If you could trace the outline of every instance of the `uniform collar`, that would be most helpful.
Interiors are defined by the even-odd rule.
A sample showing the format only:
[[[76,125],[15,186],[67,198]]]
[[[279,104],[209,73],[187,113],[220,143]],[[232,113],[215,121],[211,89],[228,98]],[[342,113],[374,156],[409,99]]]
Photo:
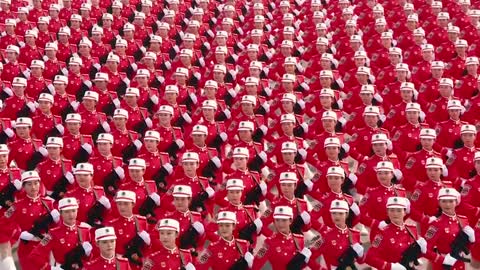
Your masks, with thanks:
[[[6,167],[3,169],[0,168],[0,172],[3,173],[9,172],[8,171],[8,167]]]
[[[222,237],[220,238],[225,242],[230,245],[234,244],[235,239],[233,236],[231,241],[230,239],[230,241]]]
[[[76,224],[70,225],[68,225],[63,222],[63,226],[67,228],[68,230],[72,231],[76,229],[77,228]]]
[[[433,150],[428,150],[422,147],[422,149],[423,151],[429,153],[427,154],[431,154],[435,151],[432,149]]]
[[[336,228],[340,233],[345,234],[347,233],[349,229],[348,226],[344,226],[346,227],[344,228],[343,229],[339,227],[336,225],[335,226]]]
[[[291,203],[293,203],[295,201],[295,197],[292,198],[294,199],[289,199],[283,195],[281,196],[287,201]]]
[[[90,192],[92,190],[92,186],[91,186],[87,188],[86,188],[79,186],[80,189],[85,192]]]
[[[177,211],[185,217],[189,216],[190,214],[190,210],[188,210],[184,212],[177,210]]]
[[[37,196],[33,198],[27,195],[27,198],[32,201],[35,202],[39,201],[40,200],[40,196]]]
[[[121,216],[122,218],[128,221],[132,221],[134,219],[135,215],[132,214],[130,217]]]
[[[111,257],[113,258],[106,258],[102,255],[101,254],[101,258],[109,263],[114,263],[116,258],[114,254],[114,256]]]

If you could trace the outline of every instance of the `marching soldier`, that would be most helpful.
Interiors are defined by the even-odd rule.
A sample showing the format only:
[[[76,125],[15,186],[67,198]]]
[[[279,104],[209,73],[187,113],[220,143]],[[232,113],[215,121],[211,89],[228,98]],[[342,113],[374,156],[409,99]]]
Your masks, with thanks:
[[[305,247],[303,235],[292,233],[290,229],[293,219],[293,209],[287,206],[277,206],[274,210],[273,216],[276,233],[266,239],[262,247],[258,251],[255,256],[253,269],[257,270],[262,269],[267,261],[269,261],[273,269],[285,269],[292,265],[298,267],[293,269],[303,269],[309,262],[312,253],[309,248]]]
[[[118,156],[122,156],[124,161],[127,162],[131,158],[135,157],[137,153],[141,148],[142,144],[140,140],[139,141],[140,136],[138,133],[127,129],[127,123],[129,116],[128,112],[123,109],[116,109],[113,116],[113,126],[111,134],[115,138],[112,150],[113,155]]]
[[[312,264],[317,263],[316,260],[322,254],[328,269],[333,269],[351,266],[354,264],[356,259],[361,261],[364,254],[364,249],[360,242],[360,232],[356,230],[349,228],[346,223],[350,207],[348,202],[344,200],[332,200],[329,208],[330,216],[333,226],[328,226],[321,232],[320,237],[315,243],[319,243],[312,248]],[[316,269],[320,268],[319,264]]]
[[[120,190],[128,190],[134,192],[136,195],[136,202],[133,212],[148,217],[154,213],[154,209],[160,205],[160,197],[157,193],[156,185],[154,181],[145,179],[144,175],[146,168],[146,163],[144,159],[134,158],[129,161],[128,170],[128,174],[127,178],[120,186]]]
[[[170,162],[170,158],[168,153],[164,152],[159,152],[158,148],[160,144],[161,138],[159,132],[154,130],[150,130],[145,133],[144,138],[144,147],[141,152],[141,154],[137,157],[146,161],[146,167],[144,177],[146,179],[151,179],[156,181],[158,187],[166,190],[166,184],[165,177],[173,173],[173,167]]]
[[[178,221],[180,225],[179,236],[177,240],[177,244],[180,248],[192,250],[192,255],[196,253],[195,249],[202,249],[205,238],[205,228],[203,223],[201,214],[199,212],[191,211],[189,209],[192,199],[192,190],[190,186],[182,185],[174,185],[172,195],[174,199],[174,211],[165,213],[163,213],[163,217],[173,219]],[[162,216],[160,213],[158,216]]]
[[[95,185],[103,186],[107,187],[106,192],[110,193],[114,190],[110,190],[109,187],[114,187],[119,185],[114,185],[114,183],[124,178],[125,174],[123,167],[122,169],[123,163],[122,158],[112,155],[112,148],[114,143],[114,139],[112,135],[108,133],[103,133],[98,136],[96,141],[97,147],[96,147],[98,154],[90,158],[89,163],[92,164],[95,171],[93,181]]]
[[[411,267],[410,263],[412,263],[427,252],[427,243],[424,238],[418,236],[415,225],[406,224],[404,220],[409,206],[409,202],[407,198],[401,197],[389,197],[387,203],[387,212],[389,224],[383,223],[383,229],[378,231],[373,237],[372,245],[369,249],[366,255],[365,262],[370,265],[378,269],[404,270]],[[417,256],[408,256],[406,251],[411,249],[416,243],[420,248],[420,254],[413,254]]]
[[[428,250],[426,256],[430,261],[434,270],[447,268],[456,269],[465,269],[465,260],[461,254],[468,254],[470,245],[476,241],[474,230],[468,224],[467,218],[456,214],[456,207],[460,202],[460,194],[454,188],[442,188],[438,193],[438,199],[441,212],[437,219],[431,222],[425,235],[428,245]]]
[[[90,242],[90,226],[84,223],[80,223],[77,219],[78,210],[79,206],[76,198],[70,197],[65,197],[59,201],[58,208],[62,222],[62,224],[50,230],[30,254],[31,265],[39,269],[46,264],[49,265],[50,253],[53,253],[54,263],[51,268],[62,266],[70,269],[75,267],[80,268],[90,255],[93,247]]]
[[[9,167],[9,162],[8,158],[10,149],[4,144],[0,144],[0,208],[0,214],[4,214],[4,212],[17,200],[25,195],[19,195],[17,191],[21,190],[21,181],[20,183],[21,176],[21,172],[19,168]]]
[[[156,226],[156,230],[158,230],[159,238],[162,245],[156,251],[148,256],[145,260],[142,270],[158,270],[167,268],[172,269],[179,270],[183,269],[188,270],[194,270],[196,269],[192,263],[192,258],[190,251],[178,248],[176,242],[180,232],[180,225],[178,221],[174,219],[170,219],[166,218],[159,221],[158,225]]]
[[[435,218],[438,213],[438,202],[437,198],[438,193],[441,188],[449,188],[453,187],[453,183],[444,178],[448,176],[448,171],[446,167],[443,163],[442,159],[435,157],[431,157],[426,160],[425,168],[427,172],[428,181],[417,182],[417,186],[411,197],[412,206],[411,209],[411,214],[410,218],[417,222],[419,222],[425,232],[426,227],[428,227],[428,223]]]
[[[88,163],[78,163],[74,170],[74,175],[78,186],[67,192],[65,196],[76,198],[78,202],[82,202],[78,206],[77,221],[85,222],[92,226],[100,226],[106,218],[109,212],[110,214],[111,204],[105,195],[105,192],[102,186],[94,185],[93,179],[94,173],[94,168],[92,164]]]
[[[0,235],[0,243],[15,242],[20,238],[20,243],[18,249],[19,262],[22,269],[31,269],[29,254],[36,246],[40,240],[44,238],[44,235],[53,224],[59,222],[60,214],[53,206],[54,201],[48,197],[44,197],[40,193],[41,179],[36,171],[27,171],[22,174],[22,187],[26,194],[25,198],[15,202],[7,211],[4,216],[0,219],[0,224],[2,228]]]
[[[48,152],[46,160],[39,164],[36,169],[41,178],[46,189],[48,195],[55,199],[63,197],[66,191],[71,189],[73,183],[74,185],[74,178],[72,172],[72,161],[62,158],[62,153],[64,145],[62,137],[49,137],[46,144],[46,148]]]
[[[104,227],[96,230],[95,233],[95,239],[96,245],[99,250],[99,257],[92,260],[87,263],[84,268],[86,270],[95,270],[99,269],[116,270],[131,270],[130,266],[127,259],[119,257],[115,253],[117,245],[115,230],[113,227]]]
[[[73,160],[75,163],[79,163],[88,161],[89,157],[93,152],[93,140],[91,135],[85,135],[80,133],[80,129],[82,121],[81,115],[76,113],[72,113],[67,115],[65,120],[67,132],[63,137],[65,148],[63,152],[63,156],[67,159]]]
[[[112,226],[119,235],[118,244],[115,249],[117,254],[121,254],[126,258],[128,258],[132,269],[140,269],[142,265],[141,257],[142,257],[148,253],[151,243],[150,235],[147,233],[148,229],[148,224],[146,218],[142,216],[132,213],[136,203],[136,196],[135,192],[126,190],[119,190],[114,198],[119,215],[120,216],[108,222],[108,226]]]
[[[41,140],[37,139],[31,137],[32,119],[24,117],[16,118],[15,125],[16,139],[8,144],[10,150],[9,155],[9,160],[14,161],[19,169],[24,170],[30,169],[34,169],[38,163],[40,163],[43,159],[48,154],[46,149],[42,146],[43,144]]]
[[[227,269],[248,269],[253,267],[254,256],[249,251],[250,246],[247,240],[237,239],[234,235],[235,228],[237,224],[236,214],[234,212],[226,211],[219,211],[216,221],[218,228],[218,233],[219,237],[218,241],[211,243],[199,258],[198,269],[212,270],[229,268]]]

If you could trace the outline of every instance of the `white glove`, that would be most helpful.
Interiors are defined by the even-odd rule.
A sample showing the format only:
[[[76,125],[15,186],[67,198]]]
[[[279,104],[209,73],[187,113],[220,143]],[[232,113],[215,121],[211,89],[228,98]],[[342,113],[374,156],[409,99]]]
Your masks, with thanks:
[[[66,178],[70,184],[73,184],[74,182],[74,177],[72,173],[71,172],[67,172],[65,175]]]
[[[304,131],[304,133],[307,133],[309,129],[308,124],[304,122],[300,125]]]
[[[138,151],[139,150],[140,150],[143,144],[142,144],[140,140],[139,141],[138,139],[134,141],[134,144]]]
[[[467,225],[463,228],[463,232],[468,235],[469,239],[470,242],[473,243],[475,242],[475,233],[472,227],[471,227]]]
[[[15,135],[14,131],[10,128],[6,128],[4,131],[5,134],[10,138],[14,136]]]
[[[173,171],[173,166],[169,163],[167,163],[162,166],[165,170],[166,170],[169,175],[171,175]]]
[[[93,149],[91,145],[88,143],[84,143],[81,147],[89,154],[91,154]]]
[[[146,117],[148,118],[144,118],[146,119],[144,120],[148,128],[151,128],[153,125],[153,123],[151,119],[149,118],[151,117]]]
[[[51,266],[50,270],[65,270],[60,266]]]
[[[394,172],[394,176],[395,176],[397,180],[401,180],[403,178],[403,174],[401,170],[397,169],[395,169]]]
[[[253,253],[247,252],[244,254],[244,258],[247,263],[249,268],[252,268],[253,264],[254,256],[251,254]]]
[[[192,224],[192,225],[195,230],[196,231],[201,235],[203,235],[205,232],[204,225],[201,223],[197,221]]]
[[[90,256],[91,252],[93,248],[90,242],[83,242],[82,244],[82,248],[83,248],[86,255],[89,256]]]
[[[58,123],[55,127],[59,132],[59,133],[63,135],[64,133],[64,129],[63,125],[59,124]]]
[[[388,225],[385,221],[381,221],[378,226],[379,229],[382,230]]]
[[[228,135],[224,132],[221,132],[223,133],[219,133],[221,134],[219,135],[223,142],[224,142],[228,139]]]
[[[207,193],[210,199],[211,198],[214,196],[215,192],[213,189],[214,188],[208,187],[204,190],[207,192]]]
[[[265,182],[263,181],[262,180],[259,184],[259,186],[261,189],[262,195],[265,196],[267,192],[267,186]]]
[[[197,104],[198,100],[195,94],[194,93],[190,93],[189,96],[193,103],[196,104]]]
[[[217,168],[220,168],[221,167],[221,163],[220,159],[216,156],[211,159],[211,160]]]
[[[302,159],[306,159],[307,153],[305,149],[302,148],[298,150],[298,152],[302,158]]]
[[[300,215],[301,218],[304,223],[305,224],[309,224],[311,221],[311,217],[309,213],[305,211],[303,211]]]
[[[71,106],[74,110],[75,112],[78,108],[80,103],[77,101],[72,101],[70,104]]]
[[[354,201],[350,207],[350,208],[355,215],[358,216],[360,215],[360,210],[357,204]]]
[[[2,90],[10,96],[13,96],[13,90],[12,92],[11,88],[6,87]]]
[[[33,102],[29,102],[26,104],[28,108],[29,108],[31,112],[35,112],[36,108],[35,104]]]
[[[17,190],[21,190],[22,186],[22,182],[20,180],[16,179],[13,181],[13,184]]]
[[[300,253],[305,256],[305,260],[304,260],[307,264],[309,260],[312,254],[313,253],[309,250],[311,249],[305,248],[303,248],[303,249]]]
[[[192,119],[191,118],[187,112],[186,112],[182,114],[182,118],[188,123],[190,123],[188,124],[192,123]]]
[[[27,241],[32,241],[35,237],[34,235],[26,231],[23,231],[20,235],[20,239]]]
[[[263,134],[266,135],[268,131],[268,128],[264,125],[262,125],[259,127]]]
[[[350,151],[350,147],[348,143],[343,143],[341,146],[342,150],[343,148],[345,152],[348,153]]]
[[[176,139],[175,142],[176,144],[180,149],[184,147],[184,141],[180,139]]]
[[[101,204],[107,209],[111,209],[111,204],[109,200],[104,196],[101,196],[98,200],[100,203]]]
[[[437,217],[433,216],[432,215],[429,219],[429,222],[427,223],[431,223],[437,220]]]
[[[123,168],[119,166],[114,169],[115,172],[119,177],[121,179],[125,178],[125,173]]]
[[[391,263],[391,270],[406,270],[406,268],[402,265],[399,263]]]
[[[120,108],[121,104],[118,98],[116,98],[112,100],[113,103],[116,108]]]
[[[154,201],[157,206],[161,205],[160,204],[160,197],[157,193],[153,193],[148,196]]]
[[[360,243],[356,243],[352,245],[353,250],[357,253],[358,257],[363,257],[364,253],[364,249],[362,245]]]
[[[426,240],[422,237],[416,240],[416,241],[419,246],[420,246],[422,254],[426,254],[427,250],[427,244]]]
[[[196,269],[194,265],[191,263],[187,263],[189,264],[185,265],[185,270],[195,270]]]
[[[50,214],[52,218],[55,223],[59,223],[58,222],[60,218],[60,214],[58,210],[57,209],[53,209],[50,213]]]
[[[53,85],[51,84],[50,83],[47,87],[50,93],[53,95],[55,94],[55,89]]]
[[[348,177],[351,181],[353,185],[356,185],[357,180],[358,182],[358,178],[354,173],[350,173],[348,176]]]
[[[260,218],[258,218],[254,220],[254,223],[256,227],[256,230],[257,234],[260,233],[261,230],[263,226],[263,223]]]
[[[45,147],[41,146],[43,147],[39,147],[38,149],[38,153],[39,151],[45,158],[48,154],[48,152]]]
[[[304,184],[306,185],[309,192],[313,190],[313,183],[310,179],[306,179],[305,181],[304,179]]]
[[[387,148],[388,150],[392,150],[393,149],[393,145],[391,141],[392,140],[387,140]]]
[[[111,129],[108,123],[106,121],[102,123],[102,127],[105,131],[105,132],[109,133]]]
[[[150,245],[151,241],[150,235],[145,231],[144,230],[138,233],[138,234],[142,240],[143,240],[145,244]]]
[[[92,82],[90,80],[86,80],[82,82],[90,89],[92,86]]]
[[[229,119],[231,118],[231,111],[229,109],[225,109],[223,112],[226,118]]]
[[[263,162],[266,162],[267,160],[267,154],[263,151],[258,154],[260,158],[261,158]]]
[[[156,95],[152,95],[150,98],[150,99],[156,106],[158,104],[159,100],[157,96]]]
[[[442,264],[452,266],[456,263],[457,259],[456,259],[449,254],[447,254],[444,259]]]

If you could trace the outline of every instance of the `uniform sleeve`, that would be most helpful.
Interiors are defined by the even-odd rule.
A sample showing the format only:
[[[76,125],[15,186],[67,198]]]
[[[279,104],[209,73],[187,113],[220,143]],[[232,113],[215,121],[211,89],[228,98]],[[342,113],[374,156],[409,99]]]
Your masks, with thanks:
[[[390,270],[391,268],[390,263],[384,260],[381,252],[382,248],[383,234],[380,233],[375,236],[371,247],[369,248],[365,258],[365,262],[369,265],[380,270]]]
[[[270,248],[269,250],[270,243],[271,245],[269,238],[265,239],[263,246],[259,249],[255,255],[255,257],[252,269],[255,270],[261,270],[266,263],[270,257]]]
[[[439,228],[437,222],[433,222],[428,228],[424,237],[426,239],[427,243],[427,252],[424,256],[433,263],[437,264],[438,263],[442,263],[444,259],[444,256],[440,255],[436,252],[435,253],[434,249],[437,245],[437,243],[440,239],[440,235],[438,232]]]
[[[42,240],[32,251],[29,256],[30,256],[30,262],[32,266],[34,266],[39,269],[47,263],[49,262],[50,254],[51,251],[53,247],[53,243],[50,234],[47,234]]]

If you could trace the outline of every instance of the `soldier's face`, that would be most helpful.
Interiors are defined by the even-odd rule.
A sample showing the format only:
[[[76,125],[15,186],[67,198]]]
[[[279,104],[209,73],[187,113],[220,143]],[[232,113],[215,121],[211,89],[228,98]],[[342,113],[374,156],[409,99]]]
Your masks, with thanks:
[[[56,55],[56,51],[52,49],[48,49],[48,51],[46,48],[45,53],[48,58],[54,58]]]
[[[406,114],[407,121],[411,122],[409,123],[414,123],[414,124],[418,123],[419,116],[419,112],[415,111],[407,111]]]
[[[69,66],[69,70],[74,73],[79,73],[80,71],[80,66],[76,64],[70,64]]]
[[[477,64],[469,64],[471,65],[466,65],[466,69],[469,74],[473,74],[475,75],[477,74],[478,66]]]
[[[241,104],[242,112],[248,115],[252,115],[253,114],[253,110],[254,108],[253,104],[244,102],[242,103]]]
[[[80,123],[76,122],[67,122],[66,125],[69,132],[73,134],[78,134],[80,129]]]
[[[289,81],[282,81],[282,87],[286,90],[284,91],[289,91],[289,92],[293,90],[293,86],[294,86],[293,82]]]
[[[367,104],[371,103],[372,99],[373,99],[373,95],[370,93],[363,92],[365,93],[360,93],[360,97],[363,102]]]
[[[33,197],[34,198],[38,195],[40,187],[40,181],[36,180],[32,181],[29,181],[24,183],[23,185],[25,192],[29,197]]]
[[[421,138],[420,140],[422,147],[427,149],[431,149],[434,143],[434,139],[426,138]]]
[[[196,175],[196,171],[198,168],[198,163],[196,162],[190,162],[186,161],[188,162],[182,162],[182,167],[183,169],[185,174],[189,176],[194,176]]]
[[[289,198],[293,198],[294,194],[295,186],[295,184],[291,183],[281,183],[280,186],[282,193],[285,197]]]
[[[464,143],[467,147],[469,147],[473,146],[476,138],[476,135],[472,133],[463,133],[462,135],[461,133],[461,138]]]
[[[50,102],[46,101],[38,101],[39,107],[40,110],[44,113],[49,113],[52,106],[52,104]]]
[[[432,68],[432,77],[439,79],[440,78],[443,76],[443,68]]]
[[[158,141],[149,139],[145,139],[144,141],[146,149],[150,152],[156,152],[157,150],[158,145]]]
[[[448,112],[449,116],[454,120],[458,120],[460,116],[461,111],[457,109],[449,109]]]
[[[97,144],[97,148],[99,152],[103,155],[107,155],[110,154],[110,153],[112,146],[110,143],[100,142],[98,143]]]
[[[401,97],[402,99],[406,101],[408,101],[412,100],[413,96],[413,91],[411,90],[402,90],[400,91]]]
[[[320,96],[320,103],[322,107],[326,108],[330,108],[332,106],[333,102],[333,100],[331,96]]]
[[[127,120],[125,117],[117,117],[113,118],[113,120],[115,127],[121,129],[125,128]]]
[[[363,84],[367,82],[368,78],[368,75],[366,74],[361,73],[357,73],[356,76],[357,79],[359,83]]]
[[[358,67],[365,66],[366,62],[366,59],[363,57],[356,57],[355,59],[354,57],[354,61],[357,68]]]
[[[164,125],[165,127],[165,125],[169,125],[171,121],[172,115],[171,115],[167,113],[159,113],[158,116],[160,124]]]
[[[290,227],[289,227],[292,221],[290,220],[292,219],[274,219],[274,223],[276,228],[278,232],[286,234],[290,232]]]
[[[322,125],[324,129],[328,131],[332,131],[334,127],[336,124],[335,120],[331,119],[322,119]]]
[[[174,204],[177,211],[183,212],[187,211],[190,203],[190,199],[192,198],[182,197],[174,197]]]
[[[480,175],[480,160],[476,160],[474,164],[475,169],[477,173],[477,175]]]
[[[388,208],[387,211],[388,216],[392,223],[399,225],[402,225],[404,221],[405,213],[405,209],[393,208]]]
[[[215,110],[209,108],[206,108],[202,109],[203,114],[206,119],[211,121],[212,120],[214,119],[215,114]]]
[[[235,205],[237,205],[241,203],[242,190],[228,190],[227,194],[227,198],[229,202]]]
[[[439,168],[427,168],[427,174],[428,178],[435,181],[439,181],[442,173],[442,170]]]
[[[247,142],[251,141],[252,139],[252,131],[248,130],[239,130],[238,132],[240,140]]]
[[[119,211],[120,215],[121,215],[124,217],[131,217],[133,213],[133,209],[134,203],[130,202],[118,201],[116,203],[118,211]]]
[[[338,157],[340,150],[339,152],[339,147],[333,146],[327,146],[329,147],[325,147],[325,152],[328,158],[333,159],[331,160],[336,160]]]
[[[132,180],[137,181],[135,182],[140,182],[143,178],[144,173],[145,171],[141,169],[129,169],[129,174]]]
[[[8,160],[8,155],[4,154],[1,154],[0,157],[0,167],[4,167],[7,164]]]
[[[294,123],[290,122],[285,122],[281,124],[282,131],[286,134],[291,135],[293,133]]]
[[[390,186],[391,182],[391,181],[393,178],[393,172],[389,171],[377,171],[376,176],[377,174],[377,178],[380,183],[381,184],[385,186]]]
[[[396,54],[391,54],[393,53],[389,54],[389,59],[391,63],[395,65],[399,63],[400,61],[400,56]]]
[[[284,66],[286,73],[294,73],[295,71],[295,65],[291,64],[285,64]]]
[[[225,77],[225,73],[222,71],[214,71],[213,73],[213,77],[215,81],[219,82],[223,82]]]
[[[260,75],[261,70],[255,67],[256,68],[249,68],[249,70],[250,76],[258,78]]]
[[[175,245],[175,241],[178,233],[174,230],[167,230],[163,229],[159,231],[160,242],[163,244],[164,247],[169,248],[173,248]]]
[[[112,240],[103,240],[97,241],[97,245],[99,248],[101,255],[106,258],[110,258],[114,256],[115,254],[116,240]]]
[[[15,129],[17,136],[19,136],[21,138],[26,138],[30,137],[30,131],[31,127],[16,127]]]
[[[61,150],[61,148],[59,147],[47,147],[48,154],[50,158],[55,159],[56,159],[60,156]]]
[[[137,96],[125,95],[125,100],[126,104],[130,106],[135,107],[137,106]]]
[[[440,85],[439,88],[440,95],[444,97],[448,97],[451,96],[451,95],[453,91],[452,87],[445,85]]]
[[[75,174],[75,178],[77,182],[78,185],[84,188],[86,188],[90,187],[92,179],[93,179],[93,175],[89,174]]]
[[[329,88],[331,86],[332,82],[332,78],[328,77],[320,77],[320,83],[323,89],[324,88]]]
[[[246,89],[247,94],[252,95],[256,95],[258,90],[257,91],[257,86],[255,85],[246,85],[245,89]]]
[[[229,238],[233,235],[234,225],[233,223],[222,223],[218,224],[218,231],[221,237],[226,238],[226,239]]]
[[[341,191],[341,186],[344,180],[342,177],[338,176],[330,175],[332,176],[327,176],[327,181],[329,188],[333,191],[337,192]]]
[[[424,60],[429,61],[433,60],[434,56],[433,51],[431,50],[425,50],[427,51],[423,51],[422,54]]]
[[[377,126],[378,116],[372,115],[365,115],[364,118],[365,122],[368,126],[373,127]]]
[[[457,206],[457,202],[456,200],[448,199],[441,199],[443,200],[439,200],[439,205],[443,212],[449,215],[454,215],[455,213],[455,207]]]
[[[335,222],[333,223],[339,227],[343,227],[345,224],[347,216],[347,213],[345,212],[332,212],[331,215],[332,221]]]
[[[375,154],[382,156],[385,155],[387,148],[386,143],[373,143],[372,146],[372,148]]]
[[[135,79],[139,85],[143,87],[147,86],[148,82],[148,80],[146,76],[136,76]]]
[[[62,83],[55,83],[53,84],[55,89],[56,93],[63,94],[65,92],[66,88],[66,84]]]
[[[245,168],[246,170],[247,162],[247,158],[241,157],[234,157],[233,160],[234,160],[234,164],[235,168],[244,170]]]
[[[382,38],[381,41],[382,45],[385,47],[389,46],[390,44],[391,46],[392,40],[389,38]]]
[[[293,112],[293,109],[294,103],[290,101],[282,101],[282,108],[287,112]]]
[[[282,153],[283,161],[287,164],[292,164],[294,163],[295,155],[297,153],[290,152],[286,152],[288,153]]]
[[[193,143],[197,145],[203,145],[205,143],[206,137],[205,135],[197,134],[193,134],[191,135],[192,137]]]
[[[407,75],[407,71],[402,70],[398,70],[396,71],[397,77],[398,79],[402,81],[404,81],[406,79]]]
[[[70,209],[68,210],[61,210],[60,212],[62,219],[66,225],[74,225],[77,218],[78,209]]]

